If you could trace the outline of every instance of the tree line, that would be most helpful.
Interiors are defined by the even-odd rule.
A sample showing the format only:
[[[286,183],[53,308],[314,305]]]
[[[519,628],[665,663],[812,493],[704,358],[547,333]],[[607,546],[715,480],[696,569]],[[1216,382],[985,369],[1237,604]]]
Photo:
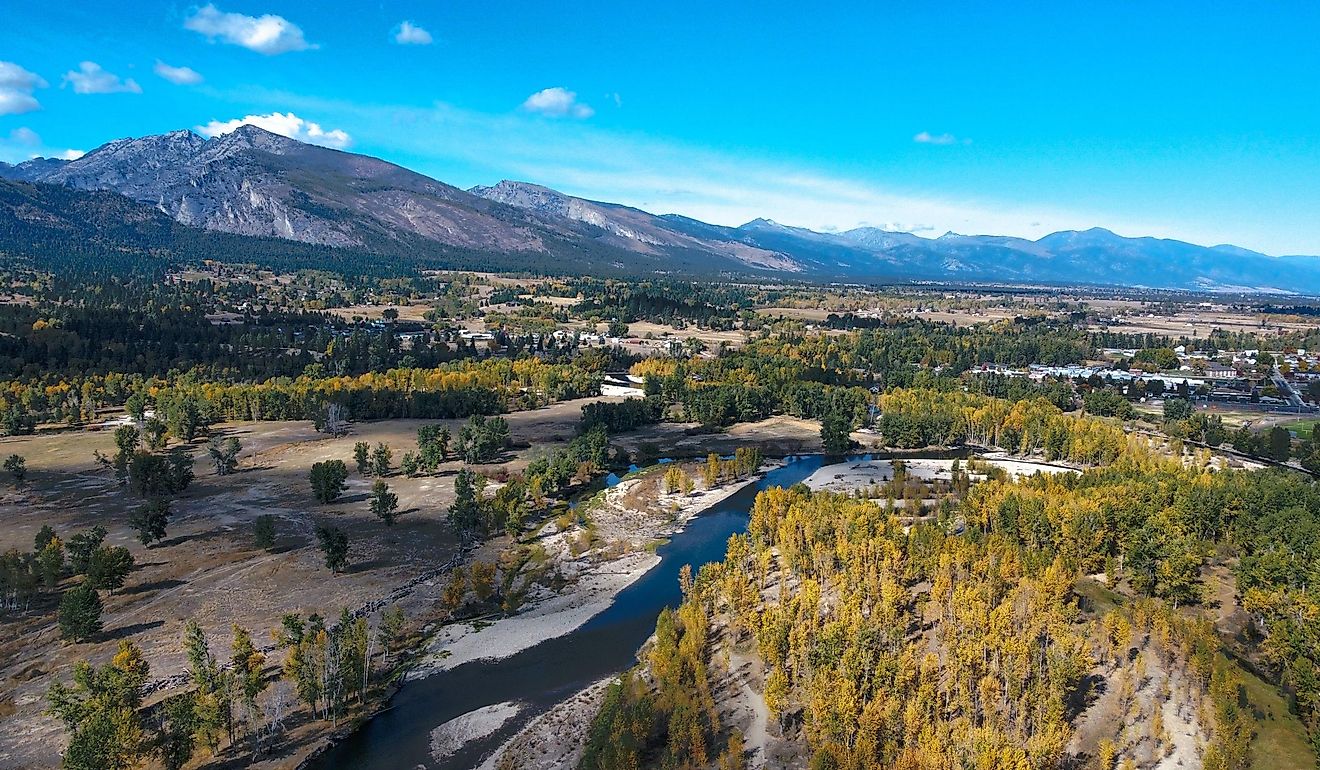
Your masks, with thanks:
[[[1166,457],[1099,420],[1067,417],[1046,401],[1008,403],[964,393],[895,390],[880,397],[881,411],[916,422],[934,414],[925,436],[1048,452],[1088,467],[1077,472],[1012,481],[992,473],[962,500],[942,505],[940,517],[903,528],[893,514],[867,500],[800,489],[771,489],[757,496],[747,534],[731,537],[724,562],[682,578],[685,599],[678,609],[662,614],[641,674],[630,674],[612,687],[592,726],[581,767],[699,766],[732,760],[740,739],[722,724],[712,701],[715,624],[733,645],[750,639],[766,668],[764,703],[785,729],[799,724],[816,768],[968,766],[1057,768],[1071,735],[1066,706],[1083,677],[1098,664],[1127,687],[1146,677],[1143,661],[1156,656],[1192,681],[1208,735],[1203,757],[1210,767],[1245,768],[1253,721],[1238,702],[1238,675],[1219,653],[1223,644],[1210,624],[1176,609],[1206,601],[1201,570],[1217,547],[1237,555],[1236,590],[1262,634],[1250,647],[1293,698],[1302,721],[1320,747],[1320,680],[1316,675],[1320,616],[1311,597],[1320,574],[1320,495],[1314,484],[1287,472],[1218,471],[1212,465]],[[1116,730],[1100,744],[1112,764],[1132,755],[1142,738],[1170,744],[1160,713],[1143,709],[1125,689],[1122,697],[1144,716],[1129,731]],[[1083,575],[1098,573],[1140,598],[1100,617],[1082,616],[1074,586]]]

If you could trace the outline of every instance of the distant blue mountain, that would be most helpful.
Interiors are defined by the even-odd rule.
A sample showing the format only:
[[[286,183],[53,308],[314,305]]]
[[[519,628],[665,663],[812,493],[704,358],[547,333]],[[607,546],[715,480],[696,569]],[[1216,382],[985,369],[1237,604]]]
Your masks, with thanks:
[[[378,159],[305,144],[246,125],[231,134],[207,140],[188,131],[111,142],[74,161],[37,159],[16,165],[0,164],[0,178],[122,194],[191,227],[238,235],[283,238],[314,245],[365,250],[401,260],[461,252],[466,264],[486,262],[504,268],[588,272],[607,266],[613,273],[790,277],[829,281],[927,281],[1105,285],[1218,291],[1320,294],[1320,257],[1273,257],[1231,245],[1204,246],[1152,237],[1124,237],[1101,228],[1053,233],[1034,241],[1007,236],[946,234],[932,239],[870,227],[828,234],[757,219],[738,227],[718,226],[674,214],[656,215],[628,206],[573,197],[542,186],[512,180],[464,191]],[[65,196],[61,205],[76,206],[77,196]]]

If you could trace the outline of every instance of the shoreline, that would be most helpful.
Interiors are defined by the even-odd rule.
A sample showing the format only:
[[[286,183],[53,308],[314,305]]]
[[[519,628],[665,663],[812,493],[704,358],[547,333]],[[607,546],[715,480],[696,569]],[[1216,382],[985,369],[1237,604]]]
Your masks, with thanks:
[[[661,557],[645,545],[666,539],[684,530],[689,523],[744,488],[763,479],[768,472],[788,464],[788,457],[804,456],[796,454],[765,460],[761,468],[748,478],[684,496],[662,494],[655,502],[677,502],[675,516],[633,534],[643,547],[606,559],[598,547],[572,558],[562,548],[552,562],[574,581],[558,593],[537,585],[520,613],[488,623],[460,621],[441,626],[428,636],[390,694],[372,712],[362,715],[354,727],[319,747],[298,766],[305,769],[316,756],[390,707],[390,701],[404,685],[474,661],[493,661],[511,657],[544,641],[572,633],[611,606],[619,594],[661,563]],[[593,683],[535,715],[483,761],[482,770],[492,770],[499,759],[517,743],[532,740],[534,732],[555,715],[572,706],[574,716],[589,720],[595,713],[576,713],[588,695],[603,697],[605,687],[617,677],[612,676]],[[625,478],[617,486],[603,490],[606,505],[619,512],[637,515],[646,514],[617,505],[618,499],[660,466],[647,467],[646,474]],[[982,447],[971,456],[1003,465],[1022,463],[1055,472],[1076,472],[1081,469],[1039,462],[1021,461],[1004,452],[986,452]],[[886,460],[854,461],[868,463],[908,460],[911,455],[957,450],[934,447],[925,449],[887,452]],[[543,542],[563,546],[563,540],[577,528],[542,535]],[[853,455],[878,454],[859,448]]]
[[[789,464],[785,458],[767,458],[758,471],[747,478],[711,489],[698,490],[687,496],[663,495],[666,500],[679,504],[677,514],[646,529],[637,549],[611,559],[601,559],[597,548],[574,557],[554,559],[558,567],[569,566],[576,580],[559,594],[539,586],[520,613],[484,625],[465,620],[444,625],[428,635],[400,672],[388,693],[369,711],[356,716],[351,723],[316,741],[295,766],[297,770],[309,770],[319,757],[392,706],[392,700],[405,685],[470,662],[505,659],[544,641],[571,633],[614,604],[617,595],[661,563],[661,556],[645,546],[683,531],[689,523],[751,484],[759,482],[771,471]],[[591,692],[602,697],[606,686],[617,677],[610,675],[534,716],[484,761],[493,764],[511,744],[548,717]],[[603,491],[608,503],[610,495],[621,496],[646,475],[637,475]],[[559,543],[576,528],[547,535]],[[638,515],[646,513],[617,506],[619,513]],[[482,548],[491,546],[489,542],[467,555],[469,563]],[[577,716],[588,720],[594,716],[594,708]],[[665,465],[659,464],[645,469],[652,474]],[[500,634],[484,633],[499,628]]]
[[[594,682],[535,716],[484,759],[475,770],[499,770],[501,761],[512,752],[518,752],[519,770],[553,770],[566,767],[575,767],[580,759],[588,737],[586,731],[604,699],[607,688],[618,679],[618,674]]]
[[[619,594],[662,562],[660,555],[645,546],[683,531],[691,521],[748,486],[760,481],[768,472],[786,464],[783,460],[766,460],[758,472],[742,480],[683,496],[663,495],[662,500],[679,506],[673,518],[654,523],[650,528],[632,532],[632,550],[613,558],[601,558],[599,547],[572,558],[565,549],[559,550],[553,564],[574,581],[559,594],[538,585],[525,610],[487,624],[461,622],[444,625],[428,641],[424,652],[406,676],[407,681],[424,678],[472,661],[505,659],[544,641],[572,633],[611,606]],[[602,508],[612,508],[621,516],[648,516],[647,512],[624,507],[618,503],[643,477],[628,478],[606,491]],[[545,539],[557,547],[569,531],[556,531]]]
[[[1052,474],[1081,472],[1081,469],[1061,464],[1020,458],[1001,452],[977,454],[965,459],[907,458],[897,457],[865,460],[861,459],[832,466],[824,466],[803,482],[813,490],[836,491],[850,491],[857,488],[891,481],[894,477],[894,462],[901,462],[909,476],[928,481],[939,480],[950,481],[953,463],[966,463],[969,458],[1002,469],[1013,478],[1024,478],[1037,473]],[[974,477],[980,478],[982,474],[972,473]]]

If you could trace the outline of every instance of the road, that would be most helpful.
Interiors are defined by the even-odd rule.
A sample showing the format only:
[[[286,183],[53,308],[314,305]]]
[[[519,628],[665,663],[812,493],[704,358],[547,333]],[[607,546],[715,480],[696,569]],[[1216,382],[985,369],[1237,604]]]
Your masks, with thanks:
[[[1272,371],[1271,378],[1276,387],[1287,401],[1289,405],[1300,409],[1304,407],[1304,403],[1301,397],[1282,374],[1276,365]]]

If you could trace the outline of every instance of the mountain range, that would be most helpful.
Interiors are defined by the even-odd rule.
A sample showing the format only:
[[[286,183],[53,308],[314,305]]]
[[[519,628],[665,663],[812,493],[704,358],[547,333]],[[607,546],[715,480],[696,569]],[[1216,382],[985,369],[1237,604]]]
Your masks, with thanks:
[[[947,234],[933,239],[867,227],[829,234],[758,219],[737,227],[715,225],[673,214],[656,215],[625,205],[587,200],[525,182],[509,181],[463,190],[380,159],[307,144],[249,125],[209,140],[187,130],[112,141],[73,161],[41,158],[0,167],[0,250],[18,253],[32,243],[89,239],[128,249],[136,231],[150,226],[153,239],[185,238],[192,245],[208,241],[198,231],[226,236],[223,251],[279,251],[279,241],[311,261],[350,252],[423,265],[555,273],[656,275],[864,282],[913,281],[1087,284],[1252,292],[1320,293],[1320,257],[1273,257],[1230,245],[1206,247],[1169,239],[1123,237],[1101,228],[1053,233],[1035,241],[1005,236]],[[172,229],[158,220],[164,217],[180,226]],[[107,192],[129,199],[111,202]]]

